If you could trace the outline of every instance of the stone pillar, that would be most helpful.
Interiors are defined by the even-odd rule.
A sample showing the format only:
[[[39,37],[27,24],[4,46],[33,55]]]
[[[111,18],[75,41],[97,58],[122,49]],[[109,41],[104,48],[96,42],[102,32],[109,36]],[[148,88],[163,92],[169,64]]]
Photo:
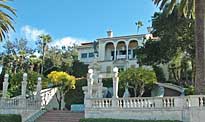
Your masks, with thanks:
[[[4,75],[3,89],[3,98],[6,98],[6,96],[8,88],[9,82],[8,84],[9,75],[7,74]]]
[[[23,76],[22,86],[21,91],[22,98],[26,98],[26,91],[27,87],[26,89],[27,85],[27,73],[24,73]]]
[[[113,98],[118,98],[118,84],[119,80],[118,73],[118,69],[119,68],[115,67],[113,69]]]
[[[37,87],[36,90],[37,94],[36,95],[38,100],[41,96],[40,97],[41,94],[40,93],[42,89],[42,85],[40,84],[42,84],[42,80],[41,77],[38,77]]]
[[[87,77],[88,85],[88,97],[91,98],[92,98],[92,88],[94,80],[93,77],[93,69],[89,69],[88,72],[88,79]]]
[[[114,44],[114,60],[117,60],[117,46],[118,45]]]
[[[129,46],[129,42],[126,42],[126,60],[129,60],[129,56],[128,52]]]

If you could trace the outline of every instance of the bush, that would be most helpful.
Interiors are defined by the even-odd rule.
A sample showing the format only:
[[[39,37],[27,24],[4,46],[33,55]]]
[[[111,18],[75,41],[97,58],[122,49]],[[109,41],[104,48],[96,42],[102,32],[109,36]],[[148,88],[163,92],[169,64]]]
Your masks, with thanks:
[[[66,109],[67,108],[69,109],[71,104],[83,104],[84,102],[84,94],[82,88],[83,86],[87,86],[87,80],[85,79],[79,79],[81,80],[77,80],[76,83],[76,87],[75,89],[71,89],[65,94],[65,98],[64,100],[66,105]]]
[[[5,114],[1,115],[0,113],[0,122],[21,122],[22,120],[21,115],[9,114],[7,114],[3,115]]]
[[[119,119],[81,119],[80,122],[181,122],[177,120],[172,120],[174,121],[170,120],[133,120]]]

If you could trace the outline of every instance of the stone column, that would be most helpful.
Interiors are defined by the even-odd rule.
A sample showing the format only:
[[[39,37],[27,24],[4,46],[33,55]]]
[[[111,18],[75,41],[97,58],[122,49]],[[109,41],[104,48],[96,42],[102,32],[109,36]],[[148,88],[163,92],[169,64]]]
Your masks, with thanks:
[[[115,67],[113,69],[113,98],[118,98],[118,84],[119,80],[118,73],[118,69],[119,68]]]
[[[27,87],[26,89],[27,85],[27,73],[24,73],[23,76],[22,86],[21,91],[22,98],[26,98],[26,91]]]
[[[42,89],[42,84],[41,86],[42,82],[42,81],[41,77],[38,77],[37,88],[36,89],[37,95],[36,93],[37,98],[38,98],[42,97],[40,95],[40,93]]]
[[[88,72],[88,79],[87,77],[88,83],[88,97],[91,98],[92,98],[92,88],[94,80],[93,77],[93,69],[89,69]]]
[[[9,82],[8,84],[9,75],[7,74],[4,75],[3,89],[3,98],[6,98],[6,96],[8,88]]]
[[[126,60],[129,60],[129,56],[128,52],[129,46],[129,42],[126,42]]]
[[[118,45],[114,44],[114,60],[117,60],[117,46]]]

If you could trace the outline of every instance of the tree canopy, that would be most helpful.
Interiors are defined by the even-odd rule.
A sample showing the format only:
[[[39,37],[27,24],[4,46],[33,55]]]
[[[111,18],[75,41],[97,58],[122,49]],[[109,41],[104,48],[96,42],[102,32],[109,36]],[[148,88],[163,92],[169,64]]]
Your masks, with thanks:
[[[120,86],[121,86],[125,87],[128,82],[129,86],[130,87],[134,89],[134,94],[135,98],[137,96],[142,96],[145,91],[145,86],[150,86],[154,84],[157,80],[156,76],[154,71],[150,70],[140,67],[141,68],[130,68],[125,71],[121,72],[120,73],[120,83],[119,81]]]

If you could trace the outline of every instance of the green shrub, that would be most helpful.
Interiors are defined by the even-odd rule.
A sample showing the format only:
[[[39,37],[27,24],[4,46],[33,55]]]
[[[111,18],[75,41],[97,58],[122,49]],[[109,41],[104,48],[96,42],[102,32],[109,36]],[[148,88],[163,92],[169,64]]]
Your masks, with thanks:
[[[81,119],[80,122],[181,122],[177,120],[133,120],[119,119]]]
[[[64,100],[67,108],[69,108],[71,104],[83,104],[84,102],[84,94],[82,88],[83,86],[87,86],[87,80],[85,79],[79,79],[81,80],[77,80],[76,83],[76,88],[74,89],[69,90],[65,95],[65,99]]]
[[[152,66],[157,78],[157,81],[160,82],[165,82],[166,80],[163,70],[160,66],[152,65],[154,66]]]
[[[22,122],[22,120],[21,115],[9,114],[0,114],[0,122]]]

